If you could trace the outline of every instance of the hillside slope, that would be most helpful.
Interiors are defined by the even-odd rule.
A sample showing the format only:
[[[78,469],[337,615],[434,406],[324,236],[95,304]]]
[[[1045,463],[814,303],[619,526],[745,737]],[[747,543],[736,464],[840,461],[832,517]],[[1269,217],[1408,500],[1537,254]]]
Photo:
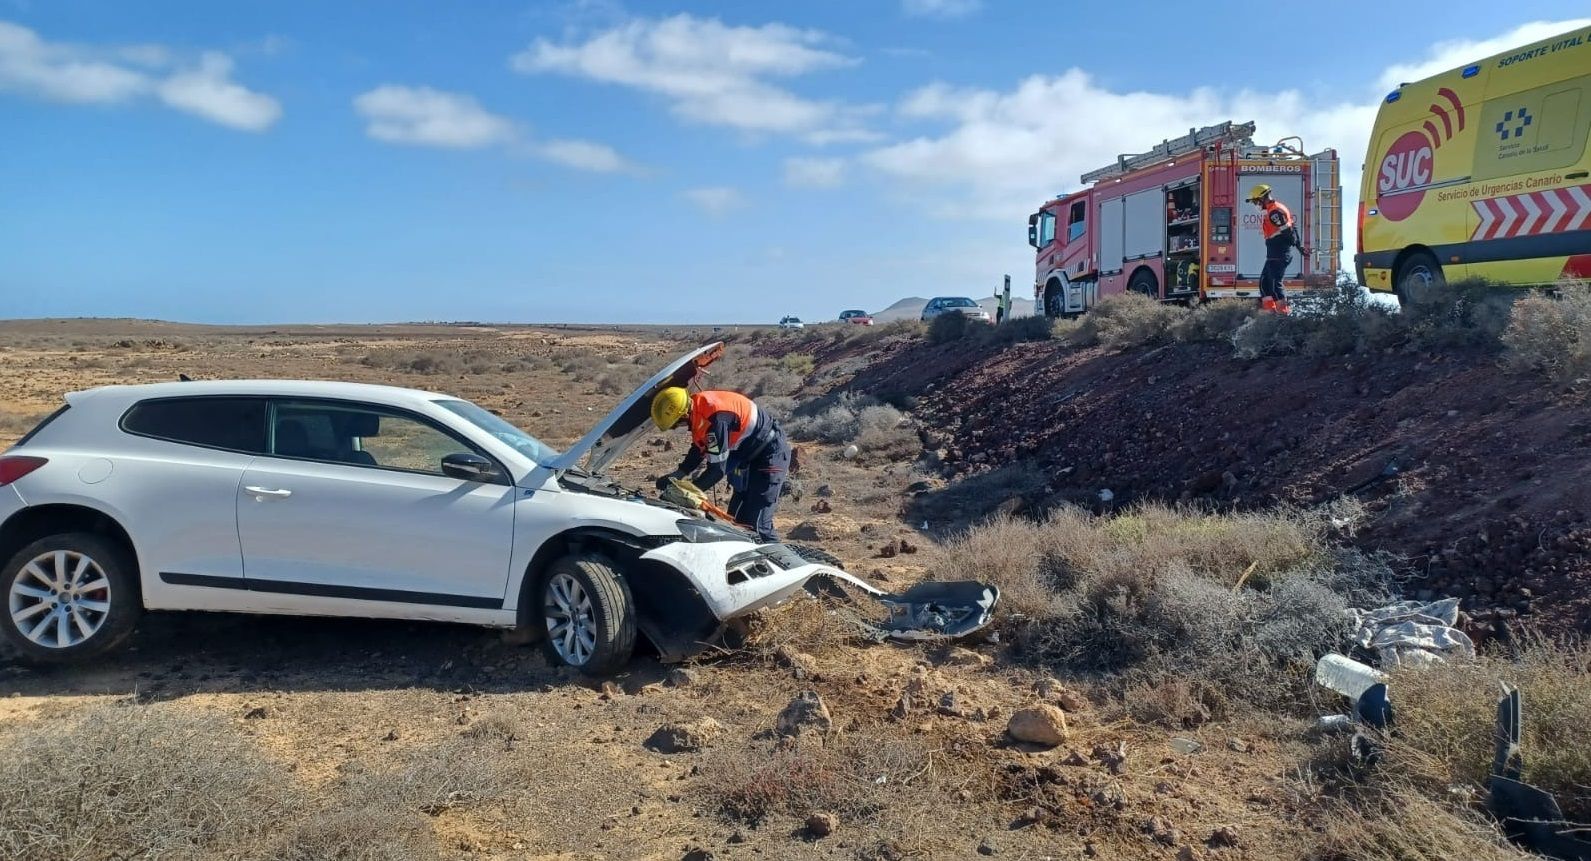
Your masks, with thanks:
[[[883,344],[845,388],[913,405],[948,478],[967,479],[1009,465],[1027,479],[1009,492],[980,497],[989,509],[1020,493],[1027,509],[1070,502],[1091,506],[1161,500],[1246,508],[1359,500],[1369,515],[1350,540],[1364,550],[1391,554],[1418,594],[1457,595],[1480,621],[1530,614],[1555,628],[1591,631],[1591,458],[1591,412],[1583,395],[1566,394],[1500,369],[1495,352],[1481,349],[1318,359],[1295,357],[1241,362],[1222,344],[1176,344],[1112,353],[1101,348],[1071,349],[1054,342],[1019,344],[1002,350],[904,341]]]

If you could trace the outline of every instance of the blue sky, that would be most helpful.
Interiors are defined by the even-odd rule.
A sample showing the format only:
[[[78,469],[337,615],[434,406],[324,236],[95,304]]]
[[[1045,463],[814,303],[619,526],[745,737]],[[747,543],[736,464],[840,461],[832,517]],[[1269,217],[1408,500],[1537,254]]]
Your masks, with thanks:
[[[769,322],[786,313],[824,320],[851,306],[876,310],[906,295],[988,295],[1007,272],[1023,296],[1033,277],[1024,218],[1049,195],[1076,187],[1077,174],[1198,124],[1255,119],[1264,140],[1299,133],[1311,149],[1338,147],[1352,211],[1368,127],[1386,87],[1585,23],[1583,0],[1371,2],[1284,6],[1294,14],[1190,15],[1171,2],[1014,4],[1003,0],[812,0],[802,3],[511,2],[263,2],[0,0],[0,316],[135,316],[206,322],[455,321]]]

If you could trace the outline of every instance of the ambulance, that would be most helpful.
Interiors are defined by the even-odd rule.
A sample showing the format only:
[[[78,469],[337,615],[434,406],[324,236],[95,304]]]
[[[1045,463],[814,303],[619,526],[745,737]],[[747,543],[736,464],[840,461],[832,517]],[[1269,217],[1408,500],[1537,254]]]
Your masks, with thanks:
[[[1472,278],[1520,286],[1538,286],[1591,278],[1591,155],[1586,144],[1591,127],[1591,30],[1577,30],[1515,49],[1415,83],[1403,84],[1384,98],[1370,139],[1358,213],[1359,253],[1354,257],[1359,281],[1372,290],[1395,292],[1402,301],[1416,300],[1434,284]]]

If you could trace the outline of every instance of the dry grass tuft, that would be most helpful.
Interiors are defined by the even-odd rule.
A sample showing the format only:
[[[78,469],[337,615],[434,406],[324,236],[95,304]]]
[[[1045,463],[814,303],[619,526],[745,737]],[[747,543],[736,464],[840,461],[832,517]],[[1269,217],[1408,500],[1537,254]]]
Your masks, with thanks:
[[[91,709],[71,718],[27,725],[0,738],[6,756],[0,758],[0,857],[50,861],[54,859],[162,857],[220,857],[232,854],[232,847],[249,844],[291,817],[299,803],[291,777],[219,717],[191,714],[166,706],[116,706]]]
[[[815,811],[830,811],[845,819],[866,819],[891,806],[899,796],[924,791],[918,784],[930,771],[930,750],[922,739],[858,733],[829,739],[824,745],[808,738],[791,747],[765,746],[751,751],[713,748],[703,765],[700,789],[709,807],[728,820],[757,824],[774,815],[803,816]]]
[[[1175,340],[1186,343],[1205,342],[1230,343],[1233,335],[1242,325],[1258,313],[1254,305],[1248,300],[1212,300],[1204,303],[1187,314],[1180,317],[1172,326],[1171,333]]]
[[[507,742],[498,727],[494,726],[492,730],[460,736],[407,754],[385,767],[354,772],[345,781],[346,794],[357,803],[381,809],[415,811],[433,816],[446,810],[497,801],[508,795],[517,783],[513,765],[502,754]]]
[[[1538,857],[1515,850],[1492,823],[1474,811],[1438,801],[1406,785],[1384,787],[1378,792],[1361,792],[1353,801],[1331,800],[1323,802],[1322,825],[1316,846],[1304,856],[1314,861],[1508,861],[1517,861]]]
[[[434,831],[423,815],[413,812],[370,807],[327,810],[295,823],[268,844],[262,856],[265,861],[430,861],[441,858]]]
[[[1520,689],[1524,716],[1524,779],[1557,795],[1568,819],[1583,822],[1591,821],[1591,645],[1559,645],[1531,639],[1513,656],[1488,655],[1472,665],[1454,662],[1425,669],[1398,670],[1389,686],[1397,695],[1398,738],[1387,754],[1394,768],[1418,781],[1428,792],[1439,793],[1454,785],[1483,790],[1491,767],[1497,701],[1504,681]]]

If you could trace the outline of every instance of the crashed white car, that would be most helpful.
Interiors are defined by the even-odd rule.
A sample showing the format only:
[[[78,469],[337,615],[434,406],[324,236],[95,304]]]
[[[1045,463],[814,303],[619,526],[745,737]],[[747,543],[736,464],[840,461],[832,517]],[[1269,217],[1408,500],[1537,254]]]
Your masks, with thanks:
[[[622,487],[603,473],[648,428],[650,396],[664,385],[688,385],[724,348],[712,343],[677,360],[637,390],[567,452],[558,452],[476,404],[441,394],[364,384],[287,381],[212,381],[105,387],[67,395],[66,404],[0,457],[0,592],[8,598],[0,630],[26,659],[60,662],[90,658],[123,642],[144,610],[189,610],[433,620],[522,629],[542,637],[554,659],[593,674],[613,673],[628,661],[641,634],[664,660],[681,660],[718,639],[729,621],[784,600],[819,578],[879,599],[888,613],[874,628],[882,637],[957,637],[987,625],[998,592],[976,583],[929,583],[889,596],[842,572],[821,552],[758,541],[739,529]]]

